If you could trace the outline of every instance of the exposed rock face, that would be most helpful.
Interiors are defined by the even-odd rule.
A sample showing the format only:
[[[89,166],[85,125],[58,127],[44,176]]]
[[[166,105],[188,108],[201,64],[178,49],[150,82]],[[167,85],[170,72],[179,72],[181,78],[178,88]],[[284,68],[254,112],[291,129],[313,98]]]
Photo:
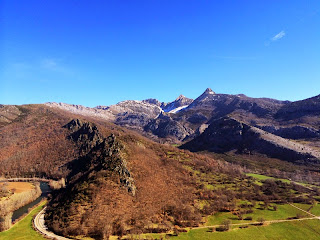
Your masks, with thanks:
[[[74,119],[64,126],[64,127],[68,129],[72,132],[69,136],[70,140],[71,139],[79,145],[80,145],[80,150],[83,155],[83,153],[85,154],[89,152],[95,146],[103,141],[103,137],[102,136],[99,132],[97,127],[91,123],[87,122],[82,123],[82,121],[78,119]]]
[[[211,90],[213,89],[207,88],[203,94],[202,94],[191,103],[188,108],[193,108],[197,106],[200,106],[210,104],[210,103],[214,98],[215,94],[216,93]]]
[[[299,101],[293,102],[284,106],[277,112],[275,116],[279,119],[290,120],[297,119],[302,117],[311,116],[319,117],[320,115],[320,95],[314,97]]]
[[[138,129],[139,130],[143,128],[149,121],[151,119],[149,115],[142,113],[134,113],[124,112],[126,113],[118,114],[116,121],[117,124],[121,126],[123,126],[134,129]]]
[[[297,125],[298,126],[288,127],[284,127],[268,126],[264,126],[260,127],[261,129],[278,136],[290,139],[303,139],[316,138],[320,138],[320,131],[314,128]]]
[[[200,126],[197,130],[197,134],[201,134],[207,129],[209,125],[207,124],[204,124],[200,125]]]
[[[147,102],[132,100],[126,100],[128,101],[123,101],[109,107],[109,110],[116,114],[127,112],[146,114],[150,116],[150,118],[153,118],[158,116],[161,112],[162,111],[160,107],[154,104],[151,104]]]
[[[50,107],[57,108],[68,111],[69,112],[82,115],[85,116],[91,116],[108,120],[113,121],[115,117],[113,113],[109,110],[107,109],[110,107],[97,106],[99,107],[93,108],[87,107],[80,105],[71,104],[61,103],[49,102],[44,105],[46,105]]]
[[[113,134],[108,137],[109,138],[104,139],[103,143],[101,144],[102,152],[101,158],[102,162],[101,162],[103,169],[113,172],[116,172],[119,176],[121,185],[127,188],[128,192],[132,194],[133,195],[135,195],[136,189],[133,178],[132,177],[127,167],[127,163],[121,153],[121,149],[123,149],[123,146],[117,141],[115,136]]]
[[[163,114],[161,114],[158,118],[150,121],[144,128],[145,131],[150,131],[154,134],[162,138],[174,137],[175,138],[181,141],[187,137],[189,135],[193,133],[193,130],[185,127],[178,122],[173,120],[170,116],[167,116]]]
[[[166,112],[171,112],[175,113],[175,109],[179,109],[176,111],[178,111],[184,107],[186,107],[192,103],[193,101],[193,99],[188,98],[184,97],[186,96],[180,95],[176,100],[167,104],[163,107],[163,110]]]
[[[270,116],[278,111],[286,102],[265,98],[251,98],[246,96],[242,94],[236,95],[222,94],[218,94],[214,93],[211,89],[208,89],[190,104],[186,110],[191,110],[199,112],[208,112],[211,117],[218,118],[239,110],[252,113],[259,117],[263,117]]]
[[[68,128],[71,132],[69,136],[80,148],[81,154],[82,156],[65,166],[70,169],[70,173],[68,177],[69,181],[74,182],[84,174],[87,174],[92,171],[106,170],[111,172],[109,173],[118,175],[121,185],[127,188],[128,192],[135,196],[136,188],[134,184],[134,181],[129,170],[128,170],[126,161],[121,152],[124,147],[118,142],[113,134],[106,138],[101,135],[96,125],[88,122],[83,122],[78,119],[74,119],[66,125],[64,127]]]
[[[142,102],[155,105],[162,108],[162,106],[166,103],[161,102],[156,99],[151,98],[149,99],[143,100]]]
[[[5,125],[12,122],[14,120],[20,115],[21,115],[21,112],[18,107],[10,105],[1,105],[0,103],[0,126]]]
[[[158,105],[151,103],[147,101],[133,101],[129,100],[131,101],[124,101],[119,103],[115,105],[110,106],[109,109],[111,111],[115,114],[116,118],[116,123],[122,126],[125,126],[135,128],[142,129],[144,125],[148,122],[149,119],[153,119],[157,117],[162,111],[162,110]]]
[[[249,153],[247,154],[257,153],[264,154],[270,157],[275,157],[283,160],[292,161],[298,161],[302,160],[308,162],[320,162],[320,153],[312,149],[301,144],[295,143],[288,140],[264,131],[234,119],[225,117],[212,122],[208,128],[200,135],[191,141],[182,146],[182,148],[186,148],[193,151],[206,150],[221,153],[232,151],[236,151],[240,153]]]
[[[187,121],[193,124],[201,124],[208,121],[208,118],[204,115],[200,113],[196,113],[194,114],[193,114],[189,117],[188,117]]]

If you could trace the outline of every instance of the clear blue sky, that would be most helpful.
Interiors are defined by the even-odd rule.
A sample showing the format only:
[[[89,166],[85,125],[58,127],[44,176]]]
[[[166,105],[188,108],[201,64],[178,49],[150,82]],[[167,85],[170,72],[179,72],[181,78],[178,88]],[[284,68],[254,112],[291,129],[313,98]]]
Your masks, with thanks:
[[[192,98],[198,97],[208,86],[218,93],[243,94],[253,97],[267,97],[280,99],[297,100],[320,94],[320,0],[277,0],[253,1],[175,0],[115,0],[111,1],[59,0],[1,0],[0,5],[0,104],[11,104],[41,103],[51,101],[81,104],[86,106],[109,105],[128,99],[140,100],[153,97],[166,102],[174,100],[180,93]]]

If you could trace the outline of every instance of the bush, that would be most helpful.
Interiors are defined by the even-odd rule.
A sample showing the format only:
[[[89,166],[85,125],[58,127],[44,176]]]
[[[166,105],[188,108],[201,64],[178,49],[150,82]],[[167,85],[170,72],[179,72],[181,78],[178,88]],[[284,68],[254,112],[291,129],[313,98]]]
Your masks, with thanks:
[[[258,218],[257,221],[258,221],[260,225],[264,225],[265,221],[265,219],[261,217],[262,218]]]
[[[241,229],[248,228],[248,225],[245,225],[243,226],[238,227]]]
[[[229,220],[224,220],[222,223],[222,225],[216,228],[216,231],[228,231],[230,228],[231,221]]]

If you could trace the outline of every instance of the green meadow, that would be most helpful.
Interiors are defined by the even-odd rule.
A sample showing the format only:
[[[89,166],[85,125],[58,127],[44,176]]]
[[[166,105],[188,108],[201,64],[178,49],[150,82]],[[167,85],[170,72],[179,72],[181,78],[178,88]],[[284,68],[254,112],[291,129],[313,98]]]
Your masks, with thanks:
[[[241,229],[237,227],[230,230],[226,232],[212,232],[207,229],[195,229],[190,231],[186,233],[180,233],[179,236],[174,237],[170,237],[170,239],[175,240],[304,240],[302,239],[311,240],[320,240],[320,226],[319,228],[320,220],[304,220],[303,221],[299,221],[278,223],[274,223],[269,225],[263,226],[250,226],[247,228]]]
[[[0,240],[47,240],[43,236],[33,229],[32,224],[33,217],[42,209],[46,202],[44,200],[40,205],[35,208],[27,215],[21,220],[8,230],[3,232],[0,232]]]

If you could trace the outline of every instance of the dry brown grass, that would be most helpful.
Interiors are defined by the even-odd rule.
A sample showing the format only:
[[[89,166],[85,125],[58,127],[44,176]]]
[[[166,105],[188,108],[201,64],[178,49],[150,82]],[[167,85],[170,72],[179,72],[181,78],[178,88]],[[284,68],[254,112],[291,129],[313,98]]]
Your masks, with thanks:
[[[0,189],[3,186],[5,186],[7,190],[8,190],[13,193],[18,194],[16,193],[20,193],[34,189],[34,185],[32,183],[26,182],[9,182],[7,183],[0,183]]]

